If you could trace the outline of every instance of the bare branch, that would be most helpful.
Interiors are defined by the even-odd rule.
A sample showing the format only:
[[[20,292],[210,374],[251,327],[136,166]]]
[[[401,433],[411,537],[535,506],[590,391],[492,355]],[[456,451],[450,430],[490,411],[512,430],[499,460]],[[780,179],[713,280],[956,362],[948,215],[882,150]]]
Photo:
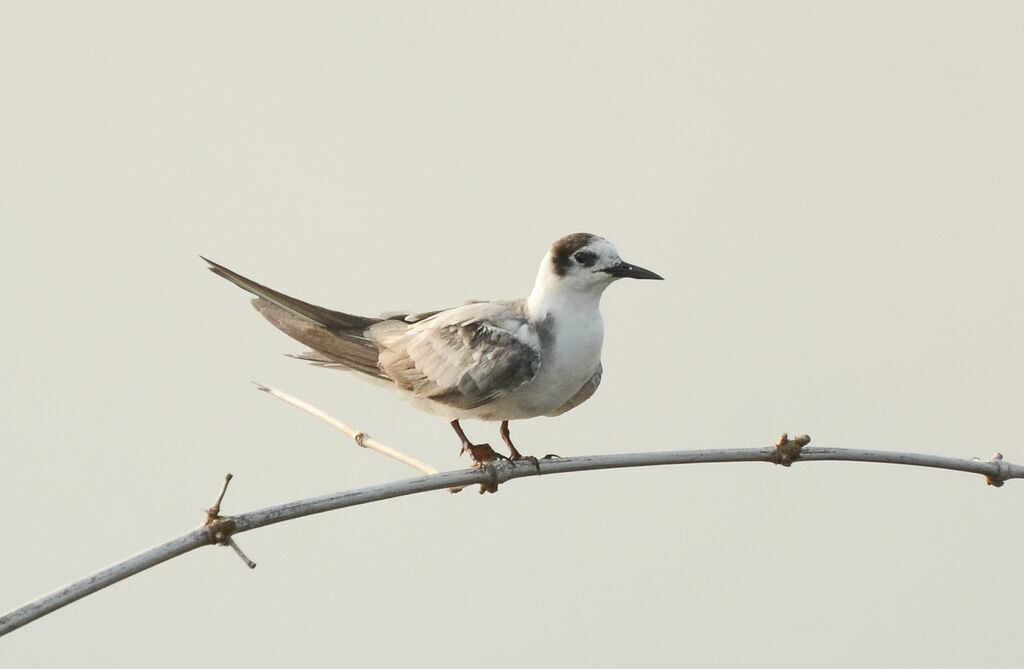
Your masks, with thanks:
[[[184,554],[204,545],[212,544],[213,540],[207,528],[200,527],[167,542],[142,552],[58,590],[54,591],[15,610],[0,618],[0,636],[95,592],[165,561]]]
[[[230,544],[232,535],[300,517],[381,500],[447,488],[477,484],[495,485],[521,477],[606,469],[681,464],[744,462],[780,463],[779,447],[773,446],[765,448],[680,451],[576,457],[528,462],[500,462],[477,468],[436,474],[286,503],[229,517],[216,516],[211,526],[203,526],[125,560],[32,602],[0,618],[0,637],[59,608],[141,571],[200,547],[220,542]],[[1024,477],[1024,466],[1008,463],[998,453],[988,461],[909,453],[853,449],[802,447],[791,462],[844,461],[883,463],[944,469],[984,475],[989,484],[997,487],[1007,480]],[[799,437],[792,442],[797,443],[804,438]]]

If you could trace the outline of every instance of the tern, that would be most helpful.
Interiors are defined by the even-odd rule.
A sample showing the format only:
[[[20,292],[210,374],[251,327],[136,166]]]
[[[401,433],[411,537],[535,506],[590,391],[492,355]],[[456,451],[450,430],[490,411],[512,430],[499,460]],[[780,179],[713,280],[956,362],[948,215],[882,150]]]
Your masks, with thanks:
[[[602,379],[601,353],[604,329],[599,305],[602,294],[611,283],[622,278],[662,280],[657,273],[623,261],[610,241],[590,233],[575,233],[554,241],[540,264],[532,292],[525,299],[470,302],[453,308],[417,314],[397,313],[376,318],[360,316],[316,306],[268,288],[200,255],[211,271],[256,296],[252,305],[274,326],[312,350],[293,356],[326,367],[355,371],[368,378],[394,387],[402,397],[416,406],[448,419],[461,442],[461,452],[468,451],[475,462],[487,462],[498,456],[487,444],[472,444],[459,423],[463,418],[500,422],[499,433],[514,460],[525,459],[511,441],[508,421],[543,416],[559,416],[593,396]]]

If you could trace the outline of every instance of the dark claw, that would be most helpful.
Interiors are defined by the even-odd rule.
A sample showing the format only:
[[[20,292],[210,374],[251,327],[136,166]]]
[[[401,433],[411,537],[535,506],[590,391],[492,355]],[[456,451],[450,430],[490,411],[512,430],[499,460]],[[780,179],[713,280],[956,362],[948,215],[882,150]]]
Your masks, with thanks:
[[[521,455],[517,458],[512,458],[512,461],[515,462],[527,461],[531,463],[535,467],[537,473],[540,474],[540,468],[538,459],[534,456],[523,456]]]
[[[541,459],[545,460],[556,459],[563,459],[562,456],[556,454],[550,453],[542,457]]]

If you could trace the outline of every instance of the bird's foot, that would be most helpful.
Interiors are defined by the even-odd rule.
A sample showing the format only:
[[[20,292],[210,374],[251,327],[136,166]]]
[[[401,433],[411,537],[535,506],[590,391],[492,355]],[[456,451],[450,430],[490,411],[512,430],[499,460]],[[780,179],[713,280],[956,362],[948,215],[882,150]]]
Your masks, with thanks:
[[[473,462],[473,466],[487,465],[496,460],[508,460],[509,458],[498,453],[488,444],[475,444],[467,443],[463,445],[461,453],[469,452],[471,458]]]
[[[509,461],[515,463],[523,461],[527,461],[532,463],[538,474],[540,473],[540,469],[538,459],[534,456],[525,456],[521,454],[511,442],[509,439],[506,443],[510,451]]]
[[[498,453],[488,444],[474,444],[467,442],[463,444],[461,453],[469,452],[472,460],[472,466],[487,471],[490,475],[489,480],[479,483],[479,494],[498,492],[498,474],[493,464],[497,460],[510,461],[507,457]]]
[[[563,459],[562,456],[556,454],[550,453],[545,455],[540,459],[546,460],[559,459]]]

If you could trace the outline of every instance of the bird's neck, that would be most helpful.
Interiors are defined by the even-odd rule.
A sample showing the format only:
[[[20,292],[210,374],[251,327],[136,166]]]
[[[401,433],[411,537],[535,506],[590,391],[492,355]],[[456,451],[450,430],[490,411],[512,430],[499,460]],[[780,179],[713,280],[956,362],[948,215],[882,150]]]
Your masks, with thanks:
[[[583,314],[595,314],[599,317],[599,305],[604,286],[594,286],[581,290],[580,287],[569,284],[543,266],[538,273],[534,288],[527,301],[527,312],[532,319],[543,320],[549,315],[572,313]]]

